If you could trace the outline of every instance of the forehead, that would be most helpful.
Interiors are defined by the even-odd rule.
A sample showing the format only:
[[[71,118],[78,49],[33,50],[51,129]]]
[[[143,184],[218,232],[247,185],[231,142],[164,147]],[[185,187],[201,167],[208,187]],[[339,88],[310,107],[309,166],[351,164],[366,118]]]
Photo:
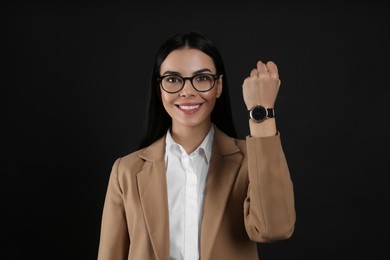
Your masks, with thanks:
[[[162,74],[167,71],[171,71],[178,72],[184,75],[187,74],[191,74],[196,71],[207,68],[212,72],[215,72],[215,66],[212,58],[203,52],[197,49],[185,48],[182,49],[178,49],[171,52],[166,58],[161,65],[161,69],[160,70]]]

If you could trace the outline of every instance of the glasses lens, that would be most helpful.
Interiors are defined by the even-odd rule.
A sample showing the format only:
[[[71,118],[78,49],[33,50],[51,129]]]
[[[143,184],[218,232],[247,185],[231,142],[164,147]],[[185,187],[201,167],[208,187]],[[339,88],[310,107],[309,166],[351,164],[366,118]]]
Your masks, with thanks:
[[[192,81],[194,87],[199,91],[207,91],[211,89],[214,85],[215,80],[213,76],[214,75],[206,74],[201,74],[194,76],[194,77]]]
[[[173,75],[171,76],[167,76],[162,79],[162,86],[166,92],[179,92],[183,85],[183,80],[182,78],[178,76]]]

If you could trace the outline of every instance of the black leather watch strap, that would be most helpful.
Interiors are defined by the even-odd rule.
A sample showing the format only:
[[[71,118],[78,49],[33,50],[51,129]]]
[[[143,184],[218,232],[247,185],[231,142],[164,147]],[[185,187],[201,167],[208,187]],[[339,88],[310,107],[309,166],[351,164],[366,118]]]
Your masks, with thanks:
[[[274,108],[268,108],[266,109],[267,111],[267,118],[271,118],[275,117],[275,115]]]

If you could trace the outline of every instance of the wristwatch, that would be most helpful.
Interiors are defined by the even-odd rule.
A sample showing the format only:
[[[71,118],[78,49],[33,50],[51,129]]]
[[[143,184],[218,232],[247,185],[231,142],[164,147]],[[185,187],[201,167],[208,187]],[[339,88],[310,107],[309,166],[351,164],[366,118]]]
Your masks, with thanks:
[[[270,118],[274,118],[275,116],[274,108],[266,108],[260,105],[256,105],[249,110],[249,118],[258,123],[263,122],[265,119]]]

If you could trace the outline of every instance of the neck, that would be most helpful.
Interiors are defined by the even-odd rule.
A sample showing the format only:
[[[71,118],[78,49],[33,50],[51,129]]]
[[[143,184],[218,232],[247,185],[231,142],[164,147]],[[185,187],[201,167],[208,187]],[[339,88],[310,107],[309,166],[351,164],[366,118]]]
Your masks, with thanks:
[[[209,123],[198,126],[193,127],[193,126],[190,127],[181,125],[177,125],[173,124],[171,130],[171,135],[174,141],[182,146],[187,153],[188,154],[189,154],[196,150],[196,149],[202,142],[209,132],[212,125],[211,122],[207,122]]]

